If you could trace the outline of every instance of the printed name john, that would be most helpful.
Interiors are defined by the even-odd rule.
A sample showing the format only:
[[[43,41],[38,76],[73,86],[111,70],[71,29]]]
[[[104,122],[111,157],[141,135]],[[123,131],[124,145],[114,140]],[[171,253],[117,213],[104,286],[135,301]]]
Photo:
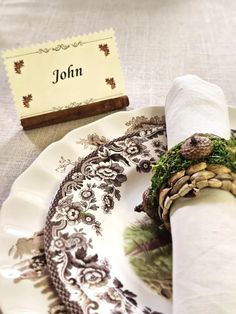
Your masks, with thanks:
[[[79,68],[73,68],[73,64],[71,64],[67,69],[66,71],[61,71],[58,69],[54,70],[53,72],[54,78],[55,80],[51,82],[54,84],[58,83],[59,80],[62,80],[71,78],[78,77],[83,75],[83,71],[81,67]]]

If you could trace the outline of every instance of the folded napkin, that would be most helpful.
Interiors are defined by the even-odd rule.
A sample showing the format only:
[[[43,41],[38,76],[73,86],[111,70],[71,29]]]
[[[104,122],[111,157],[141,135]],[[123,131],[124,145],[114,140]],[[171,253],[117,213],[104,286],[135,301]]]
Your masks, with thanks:
[[[196,198],[183,198],[175,202],[172,208],[170,217],[173,247],[173,314],[236,314],[236,199],[230,192],[221,190],[208,188],[201,191]],[[230,131],[228,111],[224,95],[219,87],[202,80],[196,76],[187,75],[176,79],[167,97],[165,109],[168,141],[168,149],[195,133],[211,133],[227,139],[230,137]]]

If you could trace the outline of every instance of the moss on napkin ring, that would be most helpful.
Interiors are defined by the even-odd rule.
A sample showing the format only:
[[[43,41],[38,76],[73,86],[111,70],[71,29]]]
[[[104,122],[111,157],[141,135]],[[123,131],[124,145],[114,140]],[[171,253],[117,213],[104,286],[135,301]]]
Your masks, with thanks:
[[[165,153],[153,167],[152,187],[144,193],[143,208],[149,216],[156,218],[159,224],[163,224],[170,229],[169,216],[170,209],[175,200],[181,197],[189,197],[196,196],[200,190],[207,187],[212,188],[219,188],[230,192],[236,197],[236,139],[226,140],[212,134],[205,134],[197,133],[172,148]]]

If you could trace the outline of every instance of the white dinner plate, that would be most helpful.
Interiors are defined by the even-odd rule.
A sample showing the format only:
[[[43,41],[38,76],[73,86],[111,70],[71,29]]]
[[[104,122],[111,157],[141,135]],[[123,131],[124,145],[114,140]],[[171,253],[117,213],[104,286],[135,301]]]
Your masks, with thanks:
[[[0,217],[0,243],[1,247],[0,260],[0,305],[4,314],[22,313],[39,314],[51,313],[53,314],[66,313],[51,284],[45,264],[41,231],[44,226],[50,205],[57,191],[62,189],[61,183],[66,176],[74,167],[84,165],[82,158],[91,153],[100,145],[108,142],[125,134],[148,127],[160,126],[162,122],[161,118],[164,113],[164,107],[146,107],[137,110],[113,114],[81,128],[71,131],[61,140],[50,145],[14,183],[8,198],[3,204]],[[131,265],[129,256],[121,253],[129,250],[124,239],[129,238],[129,224],[133,222],[133,214],[140,215],[132,210],[141,200],[141,193],[148,185],[150,181],[150,173],[144,170],[153,159],[157,158],[160,151],[156,148],[160,147],[146,134],[139,132],[131,135],[131,142],[127,138],[120,140],[128,147],[119,152],[119,140],[112,149],[118,151],[112,162],[116,164],[113,173],[106,173],[106,164],[98,176],[99,181],[104,173],[111,175],[110,186],[114,175],[120,172],[118,187],[113,190],[117,197],[109,203],[114,203],[112,216],[107,213],[105,221],[103,217],[109,198],[105,198],[103,194],[96,194],[98,189],[107,195],[106,186],[94,189],[96,201],[91,201],[92,211],[96,212],[95,220],[103,224],[104,220],[104,236],[108,239],[109,235],[118,233],[123,235],[104,241],[104,248],[99,241],[90,242],[90,235],[86,241],[86,246],[91,245],[91,251],[88,255],[92,255],[92,246],[102,251],[104,269],[99,265],[101,279],[106,274],[108,265],[115,266],[105,280],[114,285],[120,292],[118,296],[112,294],[112,289],[106,293],[103,289],[95,291],[92,285],[92,279],[97,280],[94,276],[90,278],[91,267],[84,270],[83,274],[77,274],[87,288],[87,293],[92,299],[101,297],[99,303],[109,303],[109,313],[129,313],[128,306],[124,308],[117,306],[111,306],[119,301],[111,299],[123,295],[131,306],[133,313],[155,314],[159,312],[166,314],[171,313],[171,301],[167,300],[168,295],[160,296],[145,280],[142,276],[138,276]],[[140,139],[143,135],[143,144],[138,145],[147,146],[148,153],[143,147],[142,161],[137,154],[136,158],[128,156],[127,151],[134,152],[135,148],[131,143],[135,136]],[[87,309],[85,305],[81,306],[85,312],[107,314],[96,309],[96,302],[92,302]],[[230,108],[230,116],[231,128],[236,129],[236,112],[235,108]],[[87,231],[88,224],[82,227],[78,224],[78,229],[73,232],[82,234]],[[88,189],[82,197],[89,196],[91,187],[85,179],[84,183]],[[74,189],[72,194],[63,196],[68,197],[86,187],[78,185],[78,190]],[[127,161],[116,160],[120,152],[122,157],[126,156]],[[131,211],[126,220],[126,207]],[[79,179],[74,172],[68,175],[74,175],[73,180]],[[98,228],[92,223],[91,232]],[[104,156],[105,152],[103,147],[99,154]],[[104,301],[109,293],[110,302]],[[103,214],[97,215],[103,206]],[[77,202],[82,202],[81,193]],[[99,150],[92,155],[96,158]],[[98,260],[90,260],[96,264]],[[101,207],[97,212],[96,206]],[[75,228],[71,223],[70,228]],[[53,247],[51,241],[49,246]],[[94,184],[93,179],[90,184]]]

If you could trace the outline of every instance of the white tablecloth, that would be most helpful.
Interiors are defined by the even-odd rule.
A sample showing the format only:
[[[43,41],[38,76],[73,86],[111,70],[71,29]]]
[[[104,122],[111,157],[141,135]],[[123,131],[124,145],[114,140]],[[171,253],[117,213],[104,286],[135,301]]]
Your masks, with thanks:
[[[230,105],[235,105],[236,101],[236,1],[232,0],[128,0],[121,0],[117,1],[109,0],[62,0],[54,1],[42,0],[38,1],[22,0],[0,0],[0,49],[2,50],[49,40],[54,40],[112,27],[115,29],[124,74],[127,93],[130,99],[130,109],[150,105],[163,105],[167,92],[175,77],[188,73],[196,74],[203,78],[221,86]],[[97,119],[97,117],[69,122],[24,132],[21,127],[17,117],[3,64],[1,59],[0,64],[0,171],[1,175],[0,194],[0,204],[5,200],[14,181],[32,162],[46,146],[64,136],[68,131]]]

